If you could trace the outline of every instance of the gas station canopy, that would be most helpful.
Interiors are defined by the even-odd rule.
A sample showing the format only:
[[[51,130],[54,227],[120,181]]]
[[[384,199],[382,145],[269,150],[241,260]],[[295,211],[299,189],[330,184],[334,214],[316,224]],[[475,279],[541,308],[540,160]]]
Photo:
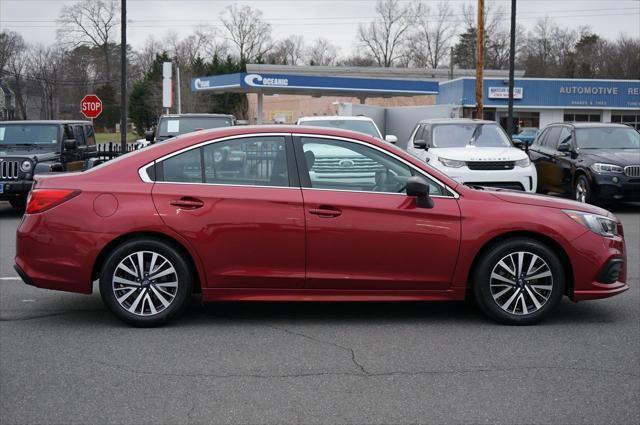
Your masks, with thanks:
[[[276,94],[292,94],[316,96],[386,97],[400,96],[432,95],[438,93],[438,81],[430,81],[370,78],[352,77],[339,77],[281,74],[250,73],[236,73],[230,74],[192,78],[191,83],[192,92],[230,92]]]

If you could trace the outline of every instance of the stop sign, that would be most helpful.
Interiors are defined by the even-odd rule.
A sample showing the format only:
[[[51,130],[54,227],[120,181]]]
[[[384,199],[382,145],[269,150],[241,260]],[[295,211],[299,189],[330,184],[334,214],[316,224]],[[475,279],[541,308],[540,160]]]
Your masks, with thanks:
[[[101,114],[102,110],[102,101],[95,95],[91,94],[89,95],[85,95],[80,104],[82,114],[87,118],[92,119],[97,117]]]

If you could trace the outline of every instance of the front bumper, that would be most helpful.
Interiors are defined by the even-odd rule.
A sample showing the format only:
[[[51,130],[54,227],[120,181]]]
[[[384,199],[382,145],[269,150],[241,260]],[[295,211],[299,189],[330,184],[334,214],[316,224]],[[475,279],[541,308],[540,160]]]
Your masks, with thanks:
[[[33,184],[33,180],[0,180],[0,200],[9,200],[24,197],[29,193]]]
[[[599,174],[593,173],[592,178],[593,196],[597,199],[604,201],[640,201],[640,177],[629,177],[622,173]]]
[[[575,249],[575,253],[569,256],[571,260],[574,277],[574,285],[570,295],[571,300],[578,301],[590,300],[611,297],[630,289],[626,283],[627,267],[627,261],[624,241],[622,237],[609,238],[600,236],[590,230],[574,240],[571,245]]]
[[[527,192],[536,192],[537,184],[537,173],[535,168],[532,164],[526,167],[516,167],[510,170],[471,170],[466,166],[457,168],[446,167],[436,160],[428,163],[446,174],[453,179],[461,183],[468,184],[482,185],[494,187],[500,187],[510,189],[518,188]]]

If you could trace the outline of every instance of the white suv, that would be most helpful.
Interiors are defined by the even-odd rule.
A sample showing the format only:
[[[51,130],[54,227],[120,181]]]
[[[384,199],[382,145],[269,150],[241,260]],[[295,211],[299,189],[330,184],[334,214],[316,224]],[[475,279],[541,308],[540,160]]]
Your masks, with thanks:
[[[363,133],[394,144],[397,142],[397,137],[393,135],[387,135],[384,139],[376,124],[371,118],[363,116],[310,116],[308,117],[300,117],[297,122],[297,125],[301,125],[321,127],[339,128]]]
[[[537,173],[527,154],[514,146],[502,128],[494,121],[463,119],[431,119],[418,122],[410,138],[407,149],[412,154],[461,183],[526,191],[535,193],[537,184]]]

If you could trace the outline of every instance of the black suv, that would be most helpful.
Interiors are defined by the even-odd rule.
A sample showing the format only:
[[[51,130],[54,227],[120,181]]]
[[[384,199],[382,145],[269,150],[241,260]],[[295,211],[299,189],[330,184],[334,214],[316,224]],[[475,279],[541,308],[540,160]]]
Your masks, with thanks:
[[[236,124],[236,120],[233,115],[219,114],[195,113],[189,114],[176,114],[162,115],[159,119],[157,127],[155,132],[150,131],[145,134],[146,140],[151,143],[163,141],[176,136],[194,131],[215,128],[232,126]]]
[[[0,200],[9,201],[14,208],[23,209],[35,175],[48,172],[81,171],[91,167],[97,163],[97,151],[93,126],[90,121],[5,121],[0,123]]]
[[[640,201],[640,133],[631,127],[622,124],[600,123],[560,123],[547,126],[539,135],[529,149],[529,155],[537,170],[538,178],[538,192],[543,193],[553,192],[572,195],[577,201],[590,203],[620,201]]]

